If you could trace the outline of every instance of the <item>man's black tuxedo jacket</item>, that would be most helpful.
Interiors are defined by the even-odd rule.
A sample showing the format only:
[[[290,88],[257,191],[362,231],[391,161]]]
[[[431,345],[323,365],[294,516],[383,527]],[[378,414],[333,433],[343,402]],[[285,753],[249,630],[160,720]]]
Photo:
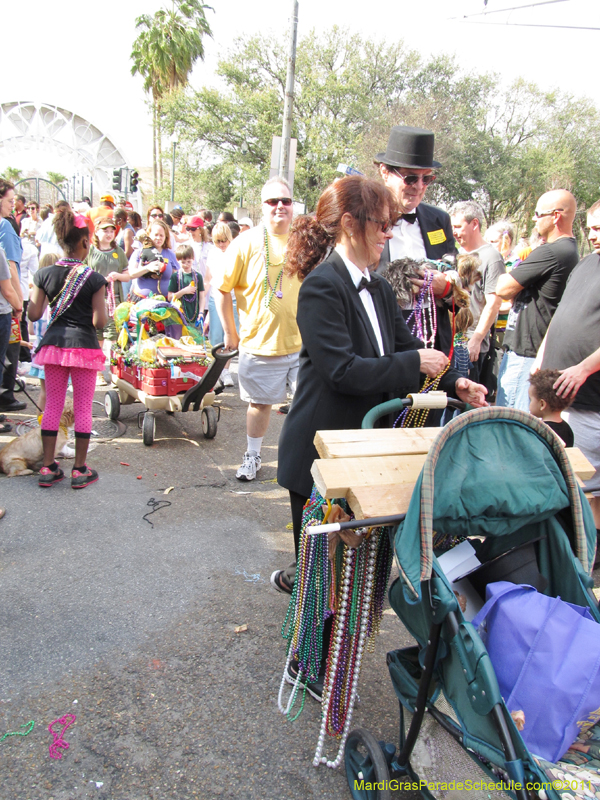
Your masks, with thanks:
[[[374,275],[370,276],[380,284],[380,291],[373,294],[385,355],[380,356],[374,332],[359,294],[341,257],[334,251],[303,282],[299,295],[297,320],[302,338],[298,387],[280,437],[278,460],[278,483],[288,489],[309,498],[313,483],[310,471],[313,462],[318,456],[313,443],[316,430],[359,429],[364,416],[371,408],[396,396],[403,396],[420,388],[420,360],[417,351],[424,345],[409,332],[392,290],[388,283]],[[459,373],[448,371],[439,388],[452,392]]]
[[[434,260],[440,260],[445,254],[456,254],[456,247],[449,214],[441,209],[421,202],[416,209],[417,219],[423,239],[427,258]],[[449,355],[452,337],[448,306],[438,301],[438,334],[436,342],[436,347]],[[390,261],[389,241],[387,241],[383,251],[377,271],[379,273],[383,272]],[[406,312],[405,317],[409,316],[410,312]]]

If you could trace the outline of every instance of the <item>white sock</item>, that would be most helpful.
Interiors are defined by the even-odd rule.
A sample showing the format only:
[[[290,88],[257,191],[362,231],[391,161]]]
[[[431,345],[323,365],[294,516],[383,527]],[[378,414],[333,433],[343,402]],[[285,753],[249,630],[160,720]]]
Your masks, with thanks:
[[[256,438],[252,438],[247,435],[247,451],[255,454],[260,455],[263,437]]]

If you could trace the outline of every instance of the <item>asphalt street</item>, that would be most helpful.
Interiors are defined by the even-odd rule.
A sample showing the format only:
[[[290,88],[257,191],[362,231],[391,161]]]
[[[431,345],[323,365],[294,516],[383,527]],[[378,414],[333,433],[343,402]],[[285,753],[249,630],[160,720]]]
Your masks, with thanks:
[[[302,716],[291,724],[278,712],[277,696],[285,659],[285,643],[280,632],[288,601],[268,585],[271,571],[290,562],[293,549],[287,493],[275,483],[278,436],[284,417],[274,411],[263,449],[263,467],[254,483],[240,483],[234,478],[245,446],[245,407],[233,389],[219,397],[222,415],[215,440],[203,439],[199,414],[158,415],[155,446],[145,447],[136,423],[140,405],[122,407],[121,419],[128,427],[124,435],[94,449],[87,461],[101,473],[99,482],[81,491],[72,491],[67,480],[49,489],[38,488],[36,476],[0,480],[0,503],[8,512],[0,522],[0,736],[34,720],[34,729],[26,736],[7,736],[0,744],[0,798],[8,800],[74,800],[82,798],[121,800],[182,800],[186,798],[350,798],[344,771],[311,766],[320,721],[318,704],[308,697]],[[360,702],[355,712],[356,724],[370,727],[379,738],[397,738],[397,705],[385,663],[385,650],[407,640],[395,616],[386,614],[376,653],[365,658]],[[68,713],[77,717],[63,737],[70,744],[60,760],[49,758],[50,723]],[[151,498],[172,503],[155,512],[144,521]],[[32,407],[10,417],[15,422],[33,416]]]
[[[287,493],[276,484],[277,440],[285,417],[274,410],[262,451],[263,466],[255,482],[241,483],[234,478],[245,448],[245,405],[231,388],[217,399],[222,412],[215,440],[203,439],[199,414],[158,415],[154,447],[144,447],[137,418],[141,405],[122,406],[120,419],[128,426],[123,436],[97,446],[87,460],[100,474],[100,481],[81,491],[71,491],[68,479],[50,489],[38,488],[36,475],[10,479],[0,475],[0,505],[8,509],[0,527],[0,800],[189,800],[268,800],[287,796],[299,800],[346,800],[350,795],[344,771],[312,766],[320,723],[320,707],[309,695],[299,719],[290,723],[278,711],[277,697],[285,661],[285,641],[280,634],[289,599],[269,586],[269,575],[292,560],[293,546]],[[366,727],[380,740],[398,743],[398,706],[385,662],[385,652],[413,643],[394,613],[387,607],[374,653],[365,655],[352,727]],[[439,781],[481,776],[469,758],[439,726],[436,733],[425,728],[412,759],[417,771]],[[60,759],[50,758],[50,723],[56,732],[68,723]],[[10,418],[15,424],[34,415],[32,404]],[[156,500],[170,503],[144,518]],[[338,744],[330,739],[326,755],[334,759]],[[465,800],[450,792],[438,794],[439,800]],[[487,800],[488,793],[469,792],[469,800]]]

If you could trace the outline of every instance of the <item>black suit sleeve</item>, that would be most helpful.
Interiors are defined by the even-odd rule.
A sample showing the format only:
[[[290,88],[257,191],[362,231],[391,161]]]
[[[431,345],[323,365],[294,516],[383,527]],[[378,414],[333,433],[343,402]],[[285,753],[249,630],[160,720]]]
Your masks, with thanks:
[[[419,385],[419,370],[420,360],[416,350],[423,344],[411,335],[394,300],[392,309],[386,304],[387,319],[380,320],[380,326],[391,325],[390,332],[398,352],[380,357],[376,356],[365,330],[363,321],[342,281],[335,281],[328,275],[315,272],[303,284],[299,301],[297,319],[303,343],[320,378],[333,390],[340,393],[358,396],[367,396],[376,393],[393,392],[408,388],[417,389]]]

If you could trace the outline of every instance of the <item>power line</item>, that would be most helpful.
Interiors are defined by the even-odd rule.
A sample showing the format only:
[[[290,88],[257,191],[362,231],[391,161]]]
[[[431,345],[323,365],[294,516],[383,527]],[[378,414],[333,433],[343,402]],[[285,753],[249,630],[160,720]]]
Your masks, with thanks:
[[[465,19],[476,16],[485,16],[505,12],[530,8],[534,7],[562,2],[566,2],[569,0],[538,0],[538,2],[529,3],[525,5],[492,10],[486,10],[482,12],[478,12],[460,17],[453,17],[449,19]]]
[[[470,21],[465,24],[476,24],[492,26],[511,26],[526,27],[547,28],[564,29],[594,31],[600,31],[600,27],[578,26],[553,25],[530,23],[514,23],[510,22],[500,23],[488,23],[476,21]]]

